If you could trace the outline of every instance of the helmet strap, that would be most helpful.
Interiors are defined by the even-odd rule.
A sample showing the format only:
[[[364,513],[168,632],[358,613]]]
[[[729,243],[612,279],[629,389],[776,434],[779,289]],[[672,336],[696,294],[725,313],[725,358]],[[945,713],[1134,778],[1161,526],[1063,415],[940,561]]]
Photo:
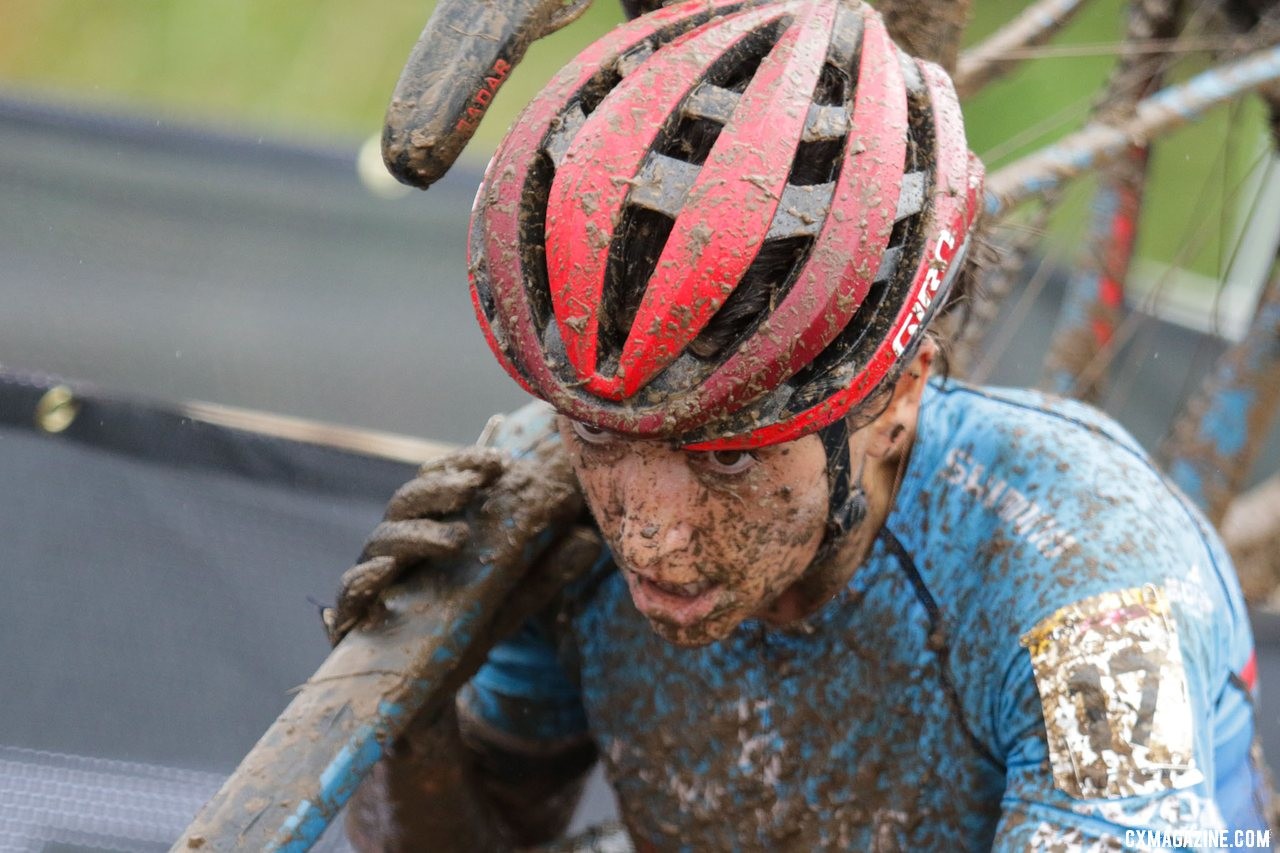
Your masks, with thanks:
[[[826,453],[829,496],[828,515],[822,539],[813,558],[790,588],[795,595],[788,609],[799,610],[804,618],[814,613],[829,601],[848,582],[849,570],[836,562],[837,551],[844,543],[849,533],[865,519],[868,513],[867,497],[862,487],[863,465],[855,474],[851,472],[849,442],[851,434],[846,420],[842,418],[817,432]]]
[[[824,535],[810,568],[829,558],[851,529],[856,526],[866,517],[868,509],[866,495],[861,485],[862,465],[854,478],[851,473],[849,440],[851,435],[846,418],[841,417],[818,432],[826,454],[826,466],[829,489],[828,515]]]

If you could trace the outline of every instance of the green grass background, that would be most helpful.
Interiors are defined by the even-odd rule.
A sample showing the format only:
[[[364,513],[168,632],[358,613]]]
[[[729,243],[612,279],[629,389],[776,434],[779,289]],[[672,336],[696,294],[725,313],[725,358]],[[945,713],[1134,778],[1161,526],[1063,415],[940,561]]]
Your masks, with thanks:
[[[384,108],[406,55],[431,12],[431,2],[335,0],[0,0],[0,88],[22,95],[143,113],[167,120],[211,123],[251,134],[326,141],[367,137],[379,131]],[[1250,105],[1220,110],[1211,120],[1179,133],[1159,148],[1153,166],[1156,180],[1141,236],[1141,253],[1158,260],[1178,260],[1201,273],[1214,274],[1228,253],[1237,199],[1228,197],[1262,146],[1261,109]],[[995,85],[965,106],[972,147],[983,155],[1018,133],[1077,105],[1073,120],[1011,151],[1023,154],[1080,125],[1087,102],[1105,78],[1111,60],[1104,56],[1045,59],[1026,64],[1013,78]],[[535,46],[496,100],[466,157],[482,163],[517,111],[569,56],[623,19],[615,2],[598,0],[581,20]],[[1074,44],[1115,41],[1120,25],[1120,0],[1097,0],[1056,42]],[[976,0],[970,38],[989,32],[1024,6],[1023,0]],[[1088,188],[1076,192],[1057,218],[1058,242],[1078,242]],[[1183,247],[1202,238],[1205,247],[1187,259]]]

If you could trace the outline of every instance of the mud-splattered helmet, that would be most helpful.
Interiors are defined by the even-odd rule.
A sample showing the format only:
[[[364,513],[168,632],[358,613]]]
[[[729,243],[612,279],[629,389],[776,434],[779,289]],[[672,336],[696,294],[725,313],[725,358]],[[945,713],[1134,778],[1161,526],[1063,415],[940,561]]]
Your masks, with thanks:
[[[688,0],[623,25],[584,51],[528,106],[497,150],[475,202],[469,248],[473,302],[490,345],[507,371],[527,389],[575,420],[622,434],[675,440],[690,449],[743,449],[791,440],[824,428],[894,380],[946,293],[961,262],[980,197],[983,168],[967,148],[957,99],[947,75],[934,65],[909,58],[892,44],[877,13],[856,0]]]

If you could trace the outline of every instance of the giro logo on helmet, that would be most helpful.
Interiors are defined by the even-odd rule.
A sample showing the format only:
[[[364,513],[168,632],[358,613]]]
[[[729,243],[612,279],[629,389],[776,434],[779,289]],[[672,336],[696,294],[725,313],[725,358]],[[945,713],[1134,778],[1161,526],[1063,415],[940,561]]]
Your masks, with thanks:
[[[933,256],[937,263],[931,266],[927,271],[920,290],[910,310],[901,322],[893,337],[893,348],[895,355],[901,356],[922,325],[925,317],[945,279],[946,273],[955,256],[958,243],[954,235],[947,229],[940,232]]]

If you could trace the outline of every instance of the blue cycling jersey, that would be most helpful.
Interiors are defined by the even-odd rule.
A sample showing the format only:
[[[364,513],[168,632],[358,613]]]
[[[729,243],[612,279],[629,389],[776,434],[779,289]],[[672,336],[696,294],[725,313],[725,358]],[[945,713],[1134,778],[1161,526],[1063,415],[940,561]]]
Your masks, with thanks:
[[[1266,791],[1253,727],[1252,640],[1235,573],[1216,535],[1121,428],[1089,407],[1025,392],[980,389],[953,382],[934,383],[925,393],[916,440],[890,516],[869,557],[838,596],[813,616],[784,630],[748,620],[723,641],[690,650],[658,638],[632,604],[623,577],[608,565],[566,590],[551,612],[499,646],[460,698],[464,719],[510,744],[534,749],[588,735],[597,744],[629,830],[640,849],[1119,849],[1171,843],[1211,848],[1240,841],[1236,831],[1266,831]]]

